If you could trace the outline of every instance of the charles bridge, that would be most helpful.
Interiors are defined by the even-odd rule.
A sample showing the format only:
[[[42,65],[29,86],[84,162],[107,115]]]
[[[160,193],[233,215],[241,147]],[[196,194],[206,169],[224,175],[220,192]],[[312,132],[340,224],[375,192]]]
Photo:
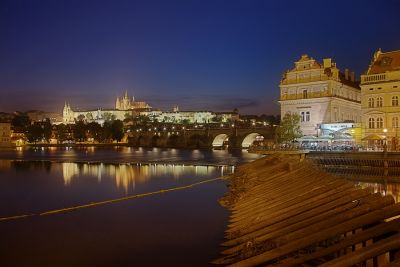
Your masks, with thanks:
[[[150,147],[164,147],[187,148],[219,148],[223,147],[236,148],[248,148],[256,140],[274,141],[274,127],[266,125],[262,127],[235,127],[213,128],[209,127],[201,128],[188,128],[184,127],[168,129],[149,128],[146,130],[138,129],[129,133],[128,139],[128,143],[133,146]]]

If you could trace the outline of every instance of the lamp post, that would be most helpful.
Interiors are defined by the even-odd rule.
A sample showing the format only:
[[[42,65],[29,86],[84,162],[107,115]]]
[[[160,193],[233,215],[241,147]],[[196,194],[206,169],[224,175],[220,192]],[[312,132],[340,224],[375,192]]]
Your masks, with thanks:
[[[388,152],[387,151],[387,131],[389,131],[385,128],[383,129],[384,135],[384,143],[383,145],[384,153]]]

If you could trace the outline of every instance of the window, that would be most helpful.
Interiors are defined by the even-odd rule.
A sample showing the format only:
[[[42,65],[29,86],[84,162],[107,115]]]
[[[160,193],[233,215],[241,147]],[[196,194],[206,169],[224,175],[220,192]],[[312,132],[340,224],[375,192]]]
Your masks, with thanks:
[[[306,116],[305,119],[306,121],[310,121],[310,112],[306,112]]]
[[[383,118],[379,117],[378,119],[377,117],[376,124],[376,128],[383,128]]]
[[[399,122],[398,117],[393,117],[392,120],[392,127],[394,128],[398,128],[399,124]]]
[[[301,112],[301,122],[304,122],[305,120],[305,112]]]
[[[303,98],[307,98],[307,90],[303,90]]]
[[[368,101],[368,106],[369,108],[373,108],[374,106],[374,98],[369,98]]]
[[[392,106],[398,106],[398,96],[393,96],[392,99]]]
[[[382,107],[383,105],[383,98],[382,97],[378,97],[377,100],[377,104],[376,102],[377,107]]]
[[[374,118],[369,118],[369,128],[371,129],[375,128],[375,122]]]
[[[383,57],[380,63],[382,63],[379,65],[384,66],[390,66],[392,62],[392,58],[388,57]]]

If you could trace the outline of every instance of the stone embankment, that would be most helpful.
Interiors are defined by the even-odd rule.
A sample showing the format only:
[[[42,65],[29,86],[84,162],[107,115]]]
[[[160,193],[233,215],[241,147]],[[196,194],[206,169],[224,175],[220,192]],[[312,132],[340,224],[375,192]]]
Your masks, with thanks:
[[[219,202],[232,211],[226,232],[226,240],[223,244],[222,257],[212,262],[215,264],[239,266],[400,266],[400,232],[400,219],[395,217],[400,215],[400,204],[396,204],[391,196],[383,196],[379,193],[374,193],[369,189],[361,189],[350,182],[324,172],[308,161],[274,155],[243,165],[229,178],[230,190]]]

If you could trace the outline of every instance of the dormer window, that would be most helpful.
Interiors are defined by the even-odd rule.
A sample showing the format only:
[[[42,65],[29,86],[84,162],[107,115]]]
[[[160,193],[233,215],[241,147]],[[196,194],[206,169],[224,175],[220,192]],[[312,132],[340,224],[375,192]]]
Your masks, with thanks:
[[[384,66],[390,66],[392,61],[392,58],[388,57],[383,57],[381,61],[381,64],[379,65]]]
[[[309,96],[307,94],[307,90],[303,90],[303,98],[305,99]]]

